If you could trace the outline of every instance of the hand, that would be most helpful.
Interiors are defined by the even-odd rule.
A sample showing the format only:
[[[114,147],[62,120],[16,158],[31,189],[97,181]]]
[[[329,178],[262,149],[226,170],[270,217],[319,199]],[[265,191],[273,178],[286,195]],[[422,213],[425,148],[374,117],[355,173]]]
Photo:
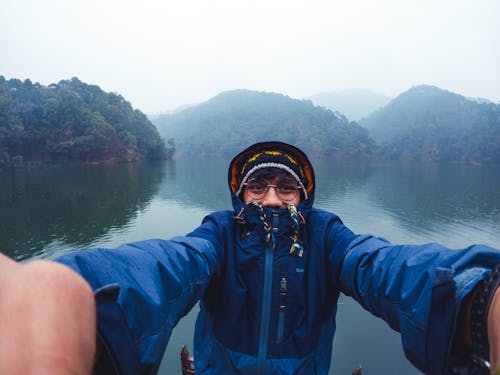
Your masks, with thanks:
[[[500,288],[497,288],[492,300],[488,313],[487,319],[488,335],[489,347],[490,351],[489,354],[491,366],[491,375],[500,375]]]
[[[20,264],[1,254],[0,255],[0,374],[68,374],[87,375],[91,373],[95,349],[96,331],[95,304],[92,291],[86,281],[68,267],[54,262],[44,261],[36,261],[26,264]]]

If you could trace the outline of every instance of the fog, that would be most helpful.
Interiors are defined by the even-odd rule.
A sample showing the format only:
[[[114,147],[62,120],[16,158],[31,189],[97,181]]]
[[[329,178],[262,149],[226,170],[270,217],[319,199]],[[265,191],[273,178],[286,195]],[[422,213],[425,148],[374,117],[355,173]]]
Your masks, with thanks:
[[[500,102],[500,22],[500,2],[496,0],[402,1],[398,0],[360,1],[227,0],[201,1],[187,0],[177,1],[155,0],[131,1],[19,0],[13,1],[3,0],[0,5],[0,74],[7,78],[30,79],[45,85],[74,77],[122,95],[135,107],[149,114],[172,110],[179,106],[204,101],[222,91],[241,88],[254,90],[279,92],[295,98],[304,98],[317,93],[363,88],[393,97],[415,85],[430,84],[471,97],[481,97]]]

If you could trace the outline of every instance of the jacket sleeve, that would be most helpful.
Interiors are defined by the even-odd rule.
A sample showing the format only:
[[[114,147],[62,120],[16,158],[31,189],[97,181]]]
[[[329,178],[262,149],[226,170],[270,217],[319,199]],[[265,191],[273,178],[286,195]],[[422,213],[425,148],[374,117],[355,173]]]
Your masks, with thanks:
[[[383,239],[368,235],[355,235],[339,221],[331,229],[329,235],[330,247],[336,255],[330,256],[341,292],[353,297],[367,310],[386,321],[391,327],[401,333],[403,348],[408,359],[418,368],[425,373],[434,375],[447,373],[449,364],[453,362],[451,349],[461,302],[480,280],[484,279],[493,267],[500,262],[500,251],[483,245],[475,245],[462,250],[453,250],[435,243],[420,245],[393,245]]]
[[[98,334],[102,352],[96,365],[96,373],[143,374],[156,374],[173,328],[182,317],[187,314],[203,293],[213,275],[218,272],[217,254],[209,241],[199,238],[177,237],[169,241],[158,239],[126,244],[115,249],[101,249],[81,250],[61,257],[55,260],[67,265],[83,276],[94,290],[97,308],[98,322]]]

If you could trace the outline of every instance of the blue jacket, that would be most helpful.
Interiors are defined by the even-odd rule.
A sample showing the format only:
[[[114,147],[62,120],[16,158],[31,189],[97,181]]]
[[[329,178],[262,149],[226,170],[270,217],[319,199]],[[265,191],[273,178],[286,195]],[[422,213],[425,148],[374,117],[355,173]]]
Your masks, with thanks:
[[[450,250],[438,244],[395,246],[383,239],[368,235],[358,235],[349,230],[336,215],[312,207],[313,195],[298,206],[302,218],[299,231],[304,250],[302,257],[290,255],[292,224],[288,210],[265,208],[266,217],[273,230],[274,250],[263,239],[266,235],[258,209],[245,204],[232,192],[234,211],[216,212],[206,217],[201,225],[188,235],[167,240],[155,239],[123,245],[116,249],[93,249],[71,253],[57,259],[83,275],[95,291],[98,316],[98,334],[103,349],[95,372],[127,374],[156,374],[173,327],[200,300],[200,310],[195,329],[195,357],[197,374],[327,374],[330,364],[339,292],[353,297],[367,310],[380,317],[401,334],[405,354],[412,363],[426,374],[448,374],[453,358],[451,348],[460,302],[500,259],[500,251],[479,244],[462,250]]]

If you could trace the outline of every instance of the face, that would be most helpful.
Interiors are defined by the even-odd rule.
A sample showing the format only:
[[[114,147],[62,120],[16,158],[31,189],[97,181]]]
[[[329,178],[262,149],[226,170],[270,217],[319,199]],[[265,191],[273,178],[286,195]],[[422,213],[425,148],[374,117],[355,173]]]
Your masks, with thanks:
[[[243,194],[244,203],[257,202],[264,206],[278,208],[286,208],[287,204],[291,204],[298,205],[300,202],[300,193],[298,189],[298,184],[293,180],[288,180],[283,182],[276,178],[272,180],[256,180],[250,179],[246,185]]]

